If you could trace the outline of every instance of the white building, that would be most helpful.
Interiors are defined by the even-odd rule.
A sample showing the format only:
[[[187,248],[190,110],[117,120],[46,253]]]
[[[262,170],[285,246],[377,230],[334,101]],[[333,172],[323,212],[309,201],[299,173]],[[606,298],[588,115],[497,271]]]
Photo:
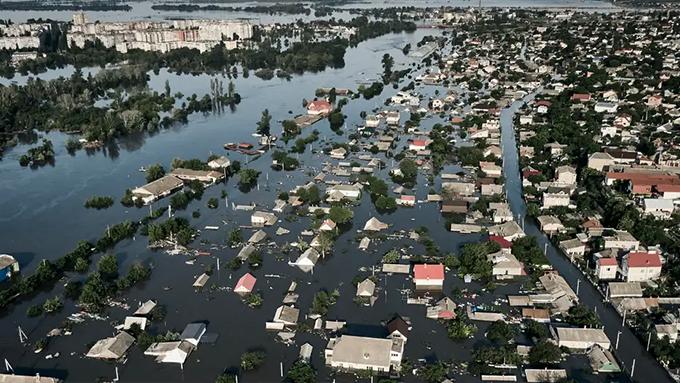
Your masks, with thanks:
[[[623,257],[621,268],[626,281],[631,282],[646,282],[653,281],[659,278],[661,274],[662,264],[659,253],[655,251],[641,252],[630,252]]]
[[[659,198],[645,198],[643,201],[644,210],[645,214],[648,214],[660,219],[669,219],[675,210],[675,206],[673,200],[669,199]]]
[[[387,339],[363,337],[347,335],[343,335],[337,338],[331,338],[325,350],[325,358],[326,364],[334,368],[345,370],[363,370],[388,373],[392,368],[397,371],[400,370],[404,347],[404,340],[397,338]]]
[[[560,206],[568,207],[570,203],[570,195],[564,192],[559,192],[557,193],[543,193],[542,197],[543,201],[542,208],[547,209]]]

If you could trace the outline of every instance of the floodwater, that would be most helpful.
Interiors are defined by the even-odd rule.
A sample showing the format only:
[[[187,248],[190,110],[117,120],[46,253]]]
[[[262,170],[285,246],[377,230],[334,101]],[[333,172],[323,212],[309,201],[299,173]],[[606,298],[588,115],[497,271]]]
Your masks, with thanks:
[[[353,224],[337,241],[332,254],[311,275],[292,268],[276,249],[264,255],[264,266],[254,272],[265,303],[261,309],[248,309],[234,294],[222,291],[196,293],[191,286],[196,276],[220,257],[222,265],[235,256],[236,250],[211,250],[212,244],[223,245],[230,229],[249,222],[249,212],[233,211],[222,206],[216,210],[206,209],[206,201],[226,189],[230,202],[271,207],[276,194],[308,181],[326,158],[309,150],[299,158],[308,169],[303,172],[273,172],[267,155],[247,165],[261,170],[260,189],[243,195],[233,181],[207,189],[201,201],[194,202],[178,215],[190,217],[192,211],[200,209],[202,216],[191,221],[194,226],[219,225],[220,231],[204,231],[194,246],[214,253],[188,266],[185,257],[146,250],[146,237],[125,241],[114,249],[122,271],[139,259],[154,265],[152,279],[142,288],[134,288],[124,296],[130,304],[154,298],[168,307],[167,321],[157,328],[181,330],[190,321],[207,321],[209,331],[220,335],[215,346],[201,345],[181,371],[177,366],[157,365],[135,347],[124,364],[117,364],[122,381],[212,381],[223,369],[237,366],[240,353],[253,348],[265,348],[269,356],[263,368],[241,379],[266,382],[279,380],[279,361],[287,368],[297,358],[299,346],[308,340],[315,348],[313,362],[325,380],[321,353],[327,341],[314,334],[298,333],[295,346],[287,347],[274,341],[275,335],[264,330],[264,322],[272,318],[291,279],[300,281],[298,306],[306,313],[317,290],[338,288],[342,296],[327,317],[346,320],[354,326],[352,332],[379,334],[381,322],[397,312],[414,320],[414,332],[405,352],[408,358],[466,359],[472,347],[472,341],[457,345],[445,338],[445,327],[424,318],[424,306],[407,306],[399,291],[413,286],[404,276],[381,277],[381,296],[373,309],[361,308],[353,303],[354,289],[350,282],[360,268],[374,266],[388,249],[401,244],[413,247],[414,241],[392,241],[372,244],[369,254],[357,250],[356,231],[373,215],[392,225],[391,230],[406,230],[425,224],[443,252],[455,251],[464,242],[480,240],[478,235],[460,235],[448,232],[435,204],[424,204],[380,217],[366,195],[356,210]],[[121,140],[116,147],[89,155],[84,150],[71,157],[64,149],[65,134],[49,133],[57,152],[55,165],[35,169],[21,168],[16,160],[29,146],[24,144],[7,152],[0,165],[1,179],[13,181],[0,183],[2,251],[17,256],[26,273],[35,268],[40,259],[54,259],[69,251],[79,239],[94,240],[103,234],[108,224],[143,218],[148,209],[127,209],[117,203],[110,209],[99,211],[82,208],[84,201],[94,195],[112,195],[118,200],[125,189],[144,184],[144,175],[136,169],[156,162],[168,166],[173,158],[205,158],[211,153],[224,154],[223,143],[255,140],[251,135],[263,109],[268,108],[277,122],[303,111],[302,98],[313,99],[315,89],[322,86],[357,88],[357,81],[376,77],[381,71],[380,59],[385,52],[395,56],[398,66],[412,63],[401,52],[402,45],[417,43],[426,34],[439,33],[432,30],[419,30],[412,34],[389,35],[362,44],[347,53],[345,68],[295,77],[290,81],[276,79],[265,81],[253,76],[235,79],[236,90],[244,97],[237,109],[220,115],[192,115],[189,124],[155,134]],[[117,308],[109,309],[110,320],[77,325],[72,336],[54,338],[46,352],[35,355],[30,348],[20,345],[16,330],[19,324],[33,341],[42,337],[75,310],[70,301],[59,315],[41,318],[26,318],[26,308],[60,292],[61,288],[38,294],[34,299],[13,306],[2,316],[0,355],[6,356],[17,372],[64,376],[69,381],[92,381],[100,376],[113,378],[114,364],[84,359],[82,355],[93,341],[112,334],[111,322],[120,322],[128,312]],[[188,76],[163,73],[152,77],[151,88],[162,90],[167,79],[173,92],[204,94],[209,88],[210,76]],[[397,91],[389,87],[380,98],[353,100],[344,109],[348,131],[361,121],[360,112],[381,106],[383,99]],[[307,217],[295,222],[282,221],[278,226],[265,229],[278,244],[297,241],[299,233],[312,225]],[[215,273],[207,285],[232,287],[246,269],[235,272],[225,269]],[[346,140],[330,130],[326,119],[314,125],[324,140]],[[419,177],[417,196],[424,198],[429,186],[425,177]],[[276,238],[273,232],[279,225],[291,230],[291,234]],[[461,280],[450,278],[444,290],[448,291]],[[44,360],[45,354],[59,351],[59,358]],[[408,253],[415,255],[424,252],[418,245]],[[273,133],[280,134],[280,123],[273,122]],[[168,204],[167,199],[156,203],[154,208]],[[321,148],[322,142],[313,143],[314,152]],[[247,160],[230,152],[232,160]],[[302,135],[310,134],[312,128],[307,128]],[[245,239],[252,232],[244,230]],[[272,273],[281,278],[267,278]]]
[[[182,330],[188,322],[207,321],[208,332],[220,335],[215,345],[202,345],[190,356],[183,370],[174,365],[157,365],[134,345],[125,362],[111,363],[86,359],[82,356],[96,339],[113,335],[112,324],[118,324],[130,312],[111,307],[106,321],[94,321],[75,326],[74,335],[54,338],[47,350],[38,355],[20,344],[16,328],[20,325],[34,343],[76,310],[69,301],[62,312],[54,316],[26,318],[27,307],[61,293],[61,283],[55,290],[39,293],[32,299],[13,306],[1,315],[0,356],[7,359],[17,372],[62,377],[75,382],[91,382],[101,377],[112,380],[117,366],[121,381],[165,381],[210,382],[225,369],[237,367],[240,354],[250,349],[265,349],[268,355],[265,365],[257,371],[240,376],[240,382],[279,382],[280,362],[286,371],[297,357],[300,345],[309,342],[314,346],[312,362],[319,372],[319,381],[353,381],[350,375],[333,376],[323,366],[323,350],[327,340],[317,334],[297,332],[294,347],[275,342],[275,334],[264,331],[264,323],[272,318],[291,280],[298,280],[299,306],[302,316],[310,308],[314,293],[321,289],[341,291],[338,303],[331,310],[327,318],[347,320],[351,334],[382,335],[381,321],[389,320],[396,312],[413,320],[413,331],[406,346],[407,359],[468,361],[473,347],[482,340],[485,325],[479,324],[478,337],[458,344],[447,339],[445,327],[424,317],[425,307],[406,304],[401,290],[413,287],[407,277],[379,275],[379,299],[373,308],[358,307],[352,300],[355,290],[350,281],[363,268],[377,265],[383,253],[392,248],[414,246],[408,254],[423,254],[423,247],[410,240],[373,242],[368,253],[357,250],[356,232],[373,215],[390,224],[390,232],[425,226],[443,252],[457,251],[461,244],[480,240],[480,235],[461,235],[447,231],[436,204],[419,204],[414,208],[402,208],[391,214],[379,215],[366,195],[356,209],[353,224],[339,237],[330,256],[316,267],[313,274],[306,274],[287,265],[288,258],[274,248],[264,254],[263,268],[251,272],[259,279],[255,288],[263,293],[264,305],[258,309],[249,309],[231,292],[207,289],[197,294],[191,286],[195,278],[220,258],[223,268],[212,276],[207,286],[232,287],[247,268],[234,272],[224,267],[237,251],[222,248],[229,230],[239,225],[248,224],[249,212],[232,211],[223,205],[217,210],[207,210],[206,201],[226,189],[230,202],[272,208],[275,195],[307,181],[320,170],[324,157],[309,150],[299,157],[306,171],[274,172],[269,167],[269,155],[265,155],[246,166],[261,169],[260,188],[245,194],[239,191],[234,180],[207,189],[201,201],[196,201],[176,215],[190,217],[192,211],[201,210],[201,218],[191,220],[193,227],[220,226],[219,231],[203,231],[194,247],[212,252],[212,256],[199,258],[193,266],[185,264],[186,257],[150,251],[145,236],[122,242],[114,250],[122,273],[136,260],[153,265],[151,281],[123,295],[131,306],[151,298],[168,307],[167,321],[155,325],[154,331]],[[366,42],[348,51],[343,69],[265,81],[253,76],[233,80],[243,99],[233,112],[228,110],[220,115],[192,115],[189,124],[154,134],[130,137],[92,155],[80,150],[74,157],[64,151],[65,134],[47,133],[57,151],[55,165],[34,169],[20,168],[17,159],[31,145],[21,145],[7,152],[0,163],[0,233],[0,252],[16,255],[25,271],[31,272],[41,259],[54,259],[71,250],[79,239],[93,240],[104,234],[107,224],[143,218],[148,209],[125,208],[117,203],[110,209],[100,211],[83,209],[83,202],[93,195],[111,195],[118,201],[125,189],[144,184],[144,176],[137,168],[159,162],[169,167],[172,158],[206,158],[210,153],[224,154],[223,143],[255,140],[251,135],[263,109],[267,108],[274,117],[273,133],[280,134],[280,121],[303,111],[302,98],[312,99],[316,88],[327,86],[356,88],[359,81],[376,78],[382,70],[380,60],[384,53],[392,54],[399,66],[414,64],[400,52],[405,43],[416,44],[423,36],[440,32],[420,29],[412,34],[393,34]],[[152,76],[150,87],[161,91],[167,79],[173,92],[207,94],[212,76],[177,75],[164,71]],[[384,99],[397,91],[387,86],[382,95],[370,100],[352,100],[344,109],[348,132],[361,122],[360,112],[380,107]],[[312,225],[308,217],[293,222],[282,221],[265,230],[278,245],[299,240],[298,234]],[[303,137],[318,128],[323,139],[311,145],[316,152],[329,140],[346,140],[331,131],[325,119],[302,132]],[[584,380],[605,380],[584,374],[585,360],[570,359],[566,366]],[[480,291],[478,284],[464,285],[460,279],[449,274],[443,291],[448,294],[454,286]],[[415,194],[422,200],[431,186],[421,174]],[[518,284],[500,285],[493,295],[501,297],[518,290]],[[278,238],[273,233],[281,225],[292,233]],[[481,295],[474,303],[493,303],[491,294]],[[39,76],[70,75],[69,68]],[[423,121],[424,127],[437,122],[438,116]],[[230,159],[246,162],[246,158],[229,153]],[[457,382],[477,381],[470,377],[457,377]],[[58,358],[45,359],[45,354],[61,353]],[[156,203],[154,208],[167,205],[167,199]],[[252,231],[246,229],[243,236],[247,239]],[[434,92],[437,87],[430,87],[424,93]],[[511,190],[511,201],[518,196]],[[386,179],[387,169],[379,174]],[[409,116],[402,112],[402,122]]]
[[[261,13],[221,11],[209,11],[187,12],[152,10],[152,4],[161,2],[140,1],[127,3],[133,8],[129,11],[86,11],[87,15],[91,20],[110,21],[119,21],[135,19],[141,19],[162,20],[172,18],[238,19],[249,19],[253,22],[265,24],[274,22],[283,23],[292,22],[299,19],[305,20],[318,19],[313,12],[309,15],[272,15]],[[506,8],[535,8],[578,9],[588,11],[609,11],[620,9],[609,1],[599,0],[562,0],[558,1],[544,0],[482,0],[481,6],[487,8],[491,7]],[[480,2],[476,0],[418,0],[414,1],[396,0],[370,0],[356,3],[351,3],[335,7],[339,9],[360,8],[382,8],[411,6],[422,7],[439,7],[443,6],[460,7],[478,7]],[[23,22],[30,18],[40,18],[61,21],[70,21],[74,12],[70,11],[3,11],[3,18],[12,20],[16,22]],[[226,2],[223,6],[242,7],[270,4],[261,2]],[[339,11],[320,19],[325,19],[333,17],[337,19],[351,18],[349,12]]]

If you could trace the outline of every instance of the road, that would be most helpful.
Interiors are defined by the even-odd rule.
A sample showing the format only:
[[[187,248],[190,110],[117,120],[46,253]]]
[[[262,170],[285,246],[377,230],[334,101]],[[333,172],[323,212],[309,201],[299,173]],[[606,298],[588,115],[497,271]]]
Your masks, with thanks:
[[[523,224],[526,234],[537,238],[538,244],[542,248],[547,245],[547,257],[552,265],[566,280],[575,291],[580,279],[579,294],[580,301],[596,311],[604,325],[604,329],[614,348],[619,330],[620,332],[618,349],[614,351],[626,373],[630,376],[632,381],[668,382],[673,381],[667,372],[646,349],[646,344],[643,345],[628,327],[622,326],[622,318],[610,304],[604,302],[601,294],[582,274],[578,268],[573,264],[551,243],[546,235],[542,233],[532,218],[526,218],[526,205],[524,201],[520,174],[518,153],[513,126],[513,117],[524,102],[532,100],[536,93],[528,94],[524,99],[515,102],[501,112],[501,119],[503,160],[503,170],[505,175],[507,195],[512,212]]]

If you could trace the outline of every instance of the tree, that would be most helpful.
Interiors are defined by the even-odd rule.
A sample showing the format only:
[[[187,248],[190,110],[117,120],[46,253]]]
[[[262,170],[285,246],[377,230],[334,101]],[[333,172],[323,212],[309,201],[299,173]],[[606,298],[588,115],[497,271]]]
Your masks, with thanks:
[[[386,252],[383,257],[381,262],[391,264],[395,263],[398,263],[401,257],[400,253],[395,249],[392,249],[387,252]]]
[[[297,360],[292,366],[289,370],[286,377],[292,383],[316,383],[316,372],[313,367],[301,360]]]
[[[238,245],[243,242],[242,234],[240,228],[233,228],[229,233],[228,237],[227,242],[230,247],[234,247]]]
[[[165,176],[166,172],[162,165],[158,164],[155,164],[150,166],[147,170],[146,175],[146,181],[149,183],[159,179]]]
[[[217,209],[219,204],[218,199],[213,197],[214,198],[210,198],[207,203],[208,208],[213,209]]]
[[[450,339],[457,340],[464,340],[468,339],[473,335],[477,328],[472,324],[467,323],[467,321],[459,315],[457,318],[449,321],[447,329],[447,333]]]
[[[489,242],[483,242],[481,243],[471,243],[464,245],[460,258],[459,272],[462,274],[470,274],[482,278],[491,278],[493,267],[492,263],[488,260],[487,255],[493,252],[490,248]]]
[[[496,344],[500,345],[504,345],[509,343],[513,339],[514,335],[514,330],[510,325],[503,321],[499,320],[492,323],[487,330],[486,338]]]
[[[54,297],[54,298],[46,300],[43,305],[42,308],[45,313],[54,313],[59,311],[63,308],[63,304],[60,298],[58,297]]]
[[[580,304],[573,306],[568,310],[568,314],[566,318],[566,322],[574,326],[579,327],[588,327],[592,328],[601,326],[601,322],[596,313],[584,304]]]
[[[338,206],[334,206],[330,208],[329,214],[329,218],[337,224],[340,225],[347,223],[351,221],[353,217],[353,211],[349,208]]]
[[[241,169],[238,174],[239,174],[239,184],[242,186],[252,186],[256,183],[260,173],[259,171],[252,169],[247,168],[245,169]]]
[[[394,60],[392,56],[388,53],[384,54],[381,61],[383,66],[384,74],[383,79],[385,83],[389,82],[392,76],[392,69],[394,64]]]
[[[107,296],[107,288],[99,273],[95,271],[87,280],[83,286],[79,299],[80,303],[96,310],[102,305]]]
[[[562,353],[560,348],[552,342],[546,339],[540,341],[530,349],[528,357],[529,361],[532,365],[540,366],[559,363]]]
[[[341,110],[337,109],[335,109],[329,114],[328,119],[330,123],[330,128],[334,130],[336,130],[343,126],[343,125],[345,121],[345,117]]]
[[[424,366],[418,370],[418,376],[425,381],[429,383],[438,383],[443,381],[446,377],[448,373],[448,367],[442,362],[436,362],[434,363],[429,363]]]
[[[311,310],[312,314],[325,315],[328,313],[330,306],[335,305],[338,295],[339,297],[339,292],[335,289],[331,294],[324,290],[320,290],[314,297],[312,306]]]
[[[376,199],[375,204],[376,208],[382,211],[391,211],[396,209],[397,207],[396,199],[388,196],[382,195]]]
[[[405,159],[400,162],[399,167],[400,170],[404,179],[409,182],[415,182],[417,176],[418,168],[416,162],[410,159]]]
[[[529,320],[524,321],[526,335],[531,338],[545,339],[549,336],[546,326],[534,320],[529,319]]]
[[[236,380],[235,375],[226,373],[222,373],[224,374],[221,374],[216,378],[215,383],[236,383]]]
[[[269,113],[268,109],[265,109],[262,113],[260,120],[257,124],[257,127],[256,132],[261,135],[265,136],[269,136],[270,134],[270,126],[272,117]]]
[[[102,278],[106,280],[113,280],[117,278],[118,274],[118,266],[116,256],[109,254],[106,255],[102,256],[98,263],[98,271]]]
[[[247,352],[241,355],[240,362],[240,367],[245,371],[249,371],[254,370],[260,367],[264,362],[266,356],[265,352],[261,351],[250,351],[252,352]]]

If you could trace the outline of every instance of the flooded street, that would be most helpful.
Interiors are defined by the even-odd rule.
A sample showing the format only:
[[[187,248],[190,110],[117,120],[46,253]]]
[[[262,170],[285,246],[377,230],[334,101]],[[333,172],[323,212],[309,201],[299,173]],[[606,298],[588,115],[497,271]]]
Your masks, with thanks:
[[[209,264],[215,267],[217,256],[222,260],[223,269],[212,276],[209,285],[232,287],[246,269],[233,272],[224,266],[238,251],[222,248],[229,230],[249,220],[250,212],[206,208],[204,202],[226,190],[230,203],[272,207],[274,196],[310,179],[306,173],[316,174],[326,156],[307,150],[300,158],[304,171],[278,172],[271,170],[269,153],[246,165],[261,170],[260,188],[243,195],[233,180],[207,189],[201,201],[194,201],[180,217],[200,208],[201,217],[191,222],[199,230],[208,225],[221,226],[219,231],[204,231],[193,247],[212,252],[212,257],[200,257],[194,265],[186,265],[186,258],[148,250],[146,236],[123,242],[114,249],[121,271],[140,259],[153,265],[152,279],[140,288],[133,288],[125,297],[131,306],[151,298],[168,307],[166,327],[180,331],[188,321],[207,321],[209,332],[220,334],[216,344],[203,346],[196,351],[182,372],[177,366],[157,365],[135,347],[124,364],[117,364],[122,381],[136,381],[153,375],[155,381],[209,381],[228,367],[235,367],[242,352],[265,345],[268,356],[265,367],[244,377],[249,381],[279,381],[279,361],[288,366],[297,358],[299,345],[308,341],[316,348],[311,361],[319,368],[323,365],[321,353],[327,341],[314,334],[298,332],[295,347],[272,342],[275,334],[264,331],[264,322],[270,320],[291,280],[298,280],[299,306],[305,313],[317,291],[339,289],[340,298],[327,317],[342,320],[359,327],[351,330],[371,334],[384,330],[379,325],[397,312],[414,320],[414,334],[405,354],[408,359],[468,359],[474,341],[454,345],[446,336],[446,327],[424,317],[425,306],[406,305],[401,290],[413,287],[407,276],[381,276],[385,287],[373,309],[358,307],[353,301],[355,288],[348,282],[364,268],[378,264],[383,254],[397,243],[417,247],[408,251],[415,255],[424,249],[410,240],[371,243],[370,253],[360,252],[354,235],[372,215],[391,225],[390,231],[407,230],[424,225],[443,252],[456,251],[462,243],[480,240],[480,235],[462,235],[449,232],[436,204],[419,204],[413,209],[399,209],[392,214],[378,215],[367,194],[356,209],[352,227],[339,237],[330,256],[310,275],[290,266],[276,249],[264,255],[264,265],[256,273],[265,304],[259,309],[248,309],[235,294],[219,290],[196,293],[191,285]],[[253,76],[233,80],[243,99],[235,111],[211,116],[191,115],[188,126],[180,126],[154,135],[122,139],[116,147],[89,155],[81,150],[73,157],[64,150],[65,134],[48,133],[57,151],[55,165],[32,170],[20,167],[16,158],[27,149],[22,145],[8,152],[0,163],[0,176],[14,181],[0,184],[4,252],[15,254],[26,272],[34,269],[40,259],[54,259],[71,250],[79,239],[93,240],[101,236],[108,225],[128,219],[138,220],[147,214],[147,209],[126,208],[117,203],[110,209],[97,211],[83,208],[83,202],[93,195],[112,195],[117,202],[124,190],[146,183],[138,167],[158,163],[168,166],[173,158],[205,158],[211,153],[224,154],[223,143],[255,140],[251,135],[262,110],[268,108],[277,121],[303,111],[302,98],[312,99],[318,86],[357,88],[359,80],[375,79],[381,71],[380,57],[388,52],[397,60],[397,67],[413,63],[400,52],[405,43],[415,44],[425,35],[439,32],[435,30],[419,30],[413,34],[388,35],[362,44],[347,53],[344,68],[295,77],[290,81],[276,79],[265,81]],[[82,358],[92,340],[110,335],[110,322],[120,322],[127,311],[112,307],[107,320],[77,325],[74,335],[54,338],[49,349],[61,352],[59,358],[48,360],[19,343],[16,330],[19,324],[30,338],[42,337],[75,309],[70,303],[57,317],[27,318],[25,312],[30,306],[62,291],[60,285],[56,290],[39,294],[33,299],[10,307],[2,319],[0,355],[6,355],[17,372],[64,376],[69,381],[92,381],[98,377],[114,377],[114,364]],[[368,100],[354,99],[343,110],[347,117],[344,136],[336,136],[325,119],[302,132],[303,137],[318,128],[321,140],[312,144],[314,152],[321,149],[324,141],[341,140],[363,120],[358,114],[375,108],[396,89],[386,89],[381,96]],[[162,71],[156,76],[152,74],[151,87],[161,91],[167,79],[173,92],[206,94],[211,76],[175,75]],[[296,234],[310,226],[308,217],[294,222],[282,221],[281,226]],[[298,241],[293,234],[276,238],[273,227],[264,230],[279,243]],[[416,195],[424,197],[430,186],[421,174]],[[445,292],[455,285],[465,287],[458,278],[448,278]],[[240,154],[228,153],[232,160],[249,161]],[[154,208],[167,205],[167,199],[154,203]],[[272,132],[279,134],[281,125],[277,122]],[[424,127],[435,122],[425,119]]]
[[[425,36],[442,36],[440,29],[419,28],[413,33],[388,34],[348,48],[342,68],[266,80],[240,73],[232,80],[242,102],[219,113],[191,113],[187,123],[151,134],[128,135],[97,150],[68,153],[64,145],[71,136],[58,132],[39,132],[4,152],[0,164],[0,253],[11,254],[19,260],[22,274],[29,275],[44,259],[55,260],[72,250],[80,240],[95,241],[112,225],[128,220],[138,222],[152,210],[168,206],[169,197],[142,208],[124,207],[119,202],[125,191],[146,184],[144,169],[157,163],[169,169],[174,158],[204,160],[214,153],[261,172],[257,186],[247,192],[239,189],[236,176],[206,189],[201,199],[173,214],[186,218],[201,234],[189,247],[205,254],[193,258],[149,249],[146,235],[122,241],[109,252],[117,257],[120,274],[139,261],[152,267],[151,279],[120,295],[130,308],[110,307],[103,320],[89,320],[74,326],[73,335],[52,337],[46,352],[34,353],[32,345],[21,344],[17,329],[21,327],[31,344],[62,324],[67,316],[80,311],[71,300],[65,300],[61,313],[28,318],[27,309],[64,292],[64,282],[70,278],[84,280],[87,274],[70,273],[53,288],[11,305],[0,314],[0,353],[18,374],[53,376],[72,382],[112,381],[118,373],[120,382],[211,382],[225,371],[238,371],[241,354],[260,349],[268,355],[260,369],[239,374],[239,382],[280,382],[306,342],[314,347],[311,360],[321,382],[374,381],[336,372],[323,365],[328,332],[312,330],[305,318],[317,292],[338,290],[340,296],[324,319],[347,321],[347,334],[385,338],[385,323],[397,314],[409,319],[413,325],[403,357],[413,364],[426,361],[451,361],[456,382],[480,381],[464,371],[474,349],[489,342],[484,335],[490,322],[476,322],[475,337],[456,343],[448,337],[446,324],[425,317],[426,306],[406,303],[413,294],[414,281],[409,274],[387,274],[380,272],[382,256],[394,248],[413,258],[427,253],[423,243],[409,238],[410,232],[421,227],[444,254],[459,254],[461,245],[488,239],[486,232],[463,234],[450,231],[437,203],[427,203],[426,196],[442,189],[442,177],[420,169],[415,187],[407,193],[416,197],[415,207],[400,207],[391,213],[378,212],[367,191],[353,207],[353,221],[341,230],[329,254],[308,274],[289,264],[298,254],[282,250],[299,241],[310,242],[312,237],[301,234],[315,225],[315,217],[278,213],[278,223],[261,229],[268,234],[261,247],[262,267],[250,269],[247,264],[235,271],[226,266],[240,250],[227,247],[229,231],[240,227],[245,241],[257,230],[249,227],[252,211],[234,209],[233,205],[257,205],[256,210],[271,211],[280,192],[288,192],[319,174],[330,157],[321,151],[335,143],[346,143],[364,121],[364,115],[384,109],[385,101],[425,71],[419,60],[406,56],[401,49],[406,45],[416,46]],[[500,111],[504,187],[512,212],[530,236],[535,236],[552,264],[589,306],[595,307],[612,342],[621,330],[618,356],[629,375],[634,359],[639,373],[659,383],[668,380],[666,373],[642,347],[629,328],[621,328],[621,319],[588,281],[578,281],[582,274],[573,266],[526,215],[513,122],[514,115],[525,101],[533,100],[536,91]],[[342,110],[346,122],[338,132],[331,130],[328,118],[302,129],[301,139],[317,130],[320,138],[297,156],[301,166],[293,171],[273,171],[271,153],[278,148],[286,151],[294,144],[278,141],[273,149],[254,157],[224,149],[225,143],[256,142],[255,127],[265,109],[272,115],[272,135],[282,137],[281,121],[306,113],[302,100],[313,100],[318,88],[347,88],[352,90],[381,78],[383,54],[394,57],[394,70],[413,69],[398,86],[386,85],[381,94],[371,99],[352,98]],[[122,361],[108,362],[83,357],[96,340],[114,335],[114,328],[141,303],[151,299],[168,308],[164,322],[151,324],[153,333],[180,332],[189,322],[204,322],[216,340],[193,351],[184,365],[154,363],[135,343]],[[525,293],[524,279],[497,282],[492,293],[475,281],[467,283],[453,271],[447,273],[442,292],[449,297],[462,290],[456,304],[489,308],[508,315],[507,295]],[[151,90],[163,92],[167,82],[172,93],[209,95],[211,82],[218,77],[226,85],[230,80],[227,76],[175,74],[162,69],[157,73],[149,72]],[[296,282],[301,321],[291,345],[279,341],[275,331],[265,331],[292,281]],[[578,382],[630,381],[626,376],[592,375],[585,355],[571,355],[558,364]],[[523,1],[484,1],[485,7],[574,7],[596,9],[616,9],[609,3],[598,1]],[[54,142],[55,164],[33,169],[19,165],[19,158],[42,137]],[[264,302],[260,308],[249,308],[231,289],[245,272],[253,273]],[[357,305],[352,279],[377,278],[377,302],[371,307]],[[375,216],[390,228],[372,239],[367,251],[358,249],[364,223]],[[462,86],[416,85],[424,103],[453,91],[464,94]],[[389,182],[390,196],[396,195],[389,173],[399,162],[381,153],[373,155],[385,163],[374,175]],[[135,17],[159,19],[181,15],[152,11],[150,2],[133,3]],[[92,196],[111,196],[115,202],[108,210],[87,209],[82,205]],[[436,123],[451,123],[445,113],[427,113],[419,125],[426,132]],[[254,14],[182,13],[181,17],[241,18]],[[45,80],[71,76],[76,69],[67,67],[38,75]],[[471,6],[475,1],[423,1],[421,6]],[[208,269],[214,270],[205,288],[198,292],[191,284]],[[262,15],[258,22],[290,22],[301,17]],[[96,13],[103,20],[128,19],[131,12]],[[454,162],[444,166],[444,173],[475,172]],[[357,6],[407,6],[413,3],[375,1]],[[31,76],[0,79],[1,85],[25,84]],[[68,18],[65,12],[37,12],[32,17]],[[409,145],[406,134],[397,137],[395,153]],[[456,101],[462,115],[471,109],[467,97]],[[451,141],[460,146],[474,145],[474,140],[461,137]],[[217,210],[206,207],[211,197],[220,201]],[[410,118],[408,108],[401,111],[401,124]],[[96,74],[100,68],[85,68],[82,75]],[[21,13],[8,12],[6,17],[21,20]],[[410,373],[401,382],[421,381]],[[518,334],[517,344],[534,343]],[[93,257],[90,272],[103,254],[99,253]],[[362,137],[359,147],[377,139]],[[276,235],[278,228],[290,230],[288,234]],[[452,53],[448,44],[441,55]],[[352,17],[348,11],[335,17]]]

